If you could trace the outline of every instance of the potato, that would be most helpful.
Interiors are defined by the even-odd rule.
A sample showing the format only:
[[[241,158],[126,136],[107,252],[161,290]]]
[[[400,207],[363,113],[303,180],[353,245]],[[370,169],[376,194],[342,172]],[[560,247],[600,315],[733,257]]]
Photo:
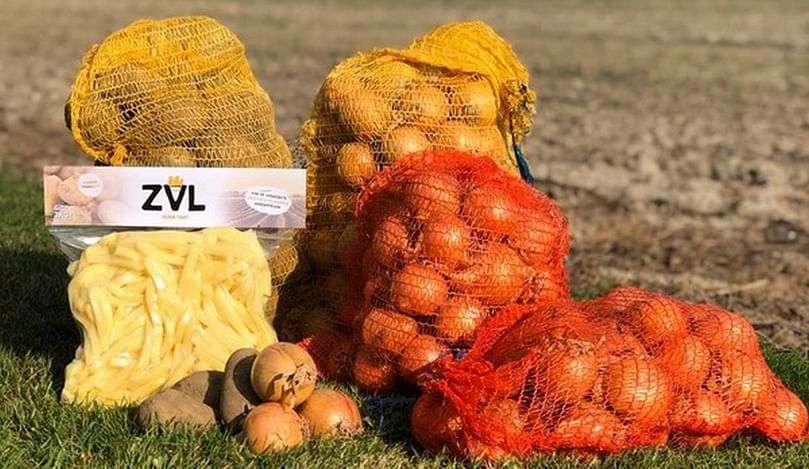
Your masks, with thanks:
[[[176,423],[205,428],[215,426],[217,422],[214,409],[209,406],[197,401],[175,389],[167,389],[149,398],[138,406],[136,420],[144,428],[154,425],[165,425]]]
[[[60,182],[57,188],[57,191],[59,198],[69,205],[79,206],[84,205],[90,202],[92,198],[84,194],[79,190],[78,181],[78,176],[73,176]]]
[[[49,175],[44,178],[44,206],[45,216],[49,217],[53,216],[54,210],[54,205],[58,204],[62,202],[58,193],[58,187],[62,181],[57,175]]]
[[[367,180],[373,176],[376,171],[376,163],[373,150],[369,145],[355,142],[344,145],[337,154],[336,159],[336,169],[337,173],[343,181],[350,186],[359,187]]]
[[[176,383],[170,388],[181,392],[195,401],[200,402],[214,409],[215,413],[218,414],[225,374],[221,371],[213,370],[208,371],[197,371],[187,376]]]
[[[296,269],[299,263],[299,254],[295,242],[291,240],[281,243],[267,260],[271,271],[271,276],[273,284],[277,285],[285,282]]]
[[[112,149],[114,143],[119,139],[123,123],[123,118],[120,110],[111,99],[105,99],[97,94],[91,94],[79,109],[77,124],[82,138],[89,147],[102,152]]]
[[[262,402],[253,389],[251,382],[251,371],[253,363],[258,355],[258,350],[244,348],[235,351],[229,358],[226,364],[225,369],[221,396],[219,402],[219,409],[222,422],[232,433],[238,433],[248,412]]]
[[[128,119],[124,125],[122,140],[126,145],[135,148],[143,147],[152,148],[178,146],[197,137],[203,130],[207,122],[207,116],[202,106],[194,96],[179,96],[174,92],[161,91],[160,93],[151,95],[150,101],[134,109],[134,113]]]
[[[123,161],[124,166],[133,166],[140,167],[144,166],[161,167],[195,167],[196,163],[194,154],[191,150],[181,147],[165,147],[163,148],[149,148],[133,150],[129,154]]]
[[[196,141],[196,148],[192,151],[198,167],[264,167],[265,158],[263,158],[256,147],[247,141],[236,137],[218,136],[214,133],[201,136]]]
[[[128,62],[117,66],[110,70],[96,76],[93,85],[93,90],[102,98],[112,99],[118,105],[132,111],[144,102],[152,100],[155,93],[162,89],[166,89],[165,81],[158,72],[147,68],[138,63]]]

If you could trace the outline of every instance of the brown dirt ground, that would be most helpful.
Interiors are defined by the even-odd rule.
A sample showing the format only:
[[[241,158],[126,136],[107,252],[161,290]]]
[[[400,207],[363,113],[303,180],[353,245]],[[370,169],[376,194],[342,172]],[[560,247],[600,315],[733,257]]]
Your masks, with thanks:
[[[777,344],[809,348],[809,3],[805,2],[631,2],[379,2],[213,2],[135,2],[4,0],[0,6],[0,165],[5,170],[35,175],[42,164],[86,162],[62,122],[62,107],[82,55],[91,44],[140,17],[162,17],[179,14],[209,14],[226,24],[243,40],[256,75],[276,104],[279,129],[291,141],[310,110],[313,96],[330,68],[347,55],[378,46],[404,46],[415,36],[445,21],[483,18],[509,40],[532,73],[532,86],[540,93],[538,119],[526,148],[540,188],[553,194],[570,216],[575,245],[569,262],[574,287],[630,283],[677,295],[688,300],[714,302],[741,312]]]

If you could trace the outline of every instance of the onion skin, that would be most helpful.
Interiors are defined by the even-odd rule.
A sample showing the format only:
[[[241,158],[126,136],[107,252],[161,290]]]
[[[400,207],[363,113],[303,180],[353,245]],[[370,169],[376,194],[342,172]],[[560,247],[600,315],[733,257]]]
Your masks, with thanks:
[[[242,436],[249,449],[257,454],[280,453],[300,445],[305,441],[305,436],[303,423],[299,416],[290,407],[274,402],[262,404],[252,409],[245,420]]]
[[[562,419],[556,427],[552,435],[556,444],[562,448],[600,448],[607,447],[614,443],[616,436],[625,433],[626,429],[618,417],[601,407],[583,402],[567,416]]]
[[[314,392],[317,369],[313,359],[304,349],[294,344],[280,342],[267,347],[260,352],[253,363],[251,371],[251,383],[256,393],[262,400],[277,402],[293,407],[305,401]]]
[[[514,230],[509,236],[510,244],[529,265],[543,265],[549,263],[555,247],[556,247],[556,234],[559,230],[553,226],[551,222],[537,216],[530,216],[520,222],[519,228]]]
[[[371,245],[371,252],[378,263],[386,267],[393,267],[399,261],[407,261],[412,255],[412,251],[410,247],[409,235],[407,227],[403,219],[399,217],[390,217],[381,221],[374,232],[373,239]]]
[[[307,423],[312,437],[319,438],[343,437],[357,434],[362,431],[362,423],[360,411],[355,401],[345,394],[335,390],[327,389],[321,389],[314,392],[306,402],[299,407],[298,412]]]
[[[460,453],[462,425],[459,414],[451,403],[431,394],[424,393],[415,402],[410,416],[411,431],[414,438],[422,447],[433,453],[440,453],[444,447],[448,447],[456,453]]]
[[[445,302],[448,296],[449,288],[443,276],[431,267],[417,264],[411,264],[406,266],[393,277],[391,288],[391,298],[399,309],[407,313],[426,315],[434,314],[439,307]]]

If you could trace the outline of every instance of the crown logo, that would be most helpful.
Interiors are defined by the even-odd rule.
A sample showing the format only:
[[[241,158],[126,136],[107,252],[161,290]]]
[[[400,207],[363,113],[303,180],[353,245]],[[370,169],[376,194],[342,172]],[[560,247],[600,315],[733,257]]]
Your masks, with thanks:
[[[171,187],[179,187],[183,185],[183,181],[182,177],[178,176],[169,176],[168,179],[168,185]]]

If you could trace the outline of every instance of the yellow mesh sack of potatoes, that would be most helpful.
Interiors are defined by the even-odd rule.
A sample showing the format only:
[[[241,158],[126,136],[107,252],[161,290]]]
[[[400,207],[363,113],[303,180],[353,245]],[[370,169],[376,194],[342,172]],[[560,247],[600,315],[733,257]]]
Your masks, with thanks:
[[[85,250],[68,268],[72,278],[67,289],[71,311],[80,328],[83,340],[72,361],[66,368],[62,401],[110,405],[139,402],[195,371],[224,369],[225,363],[232,352],[243,347],[262,348],[277,341],[276,333],[264,316],[264,307],[270,292],[270,271],[255,233],[228,228],[211,228],[196,232],[170,231],[120,232],[107,235]]]
[[[160,20],[140,20],[112,34],[85,54],[65,110],[66,121],[74,137],[83,150],[102,164],[138,166],[262,167],[290,167],[292,162],[287,145],[275,129],[273,103],[256,80],[246,59],[244,46],[232,32],[213,19],[205,17],[180,17]]]
[[[308,156],[307,229],[302,244],[312,267],[321,271],[314,281],[316,290],[324,293],[326,305],[341,296],[344,277],[341,267],[347,247],[355,240],[353,212],[360,186],[377,171],[410,153],[435,149],[453,149],[486,156],[514,175],[530,176],[519,149],[532,124],[535,94],[528,87],[529,74],[508,43],[483,22],[462,22],[442,26],[416,40],[404,50],[380,49],[356,55],[337,65],[329,74],[318,93],[311,116],[303,125],[301,140]]]

